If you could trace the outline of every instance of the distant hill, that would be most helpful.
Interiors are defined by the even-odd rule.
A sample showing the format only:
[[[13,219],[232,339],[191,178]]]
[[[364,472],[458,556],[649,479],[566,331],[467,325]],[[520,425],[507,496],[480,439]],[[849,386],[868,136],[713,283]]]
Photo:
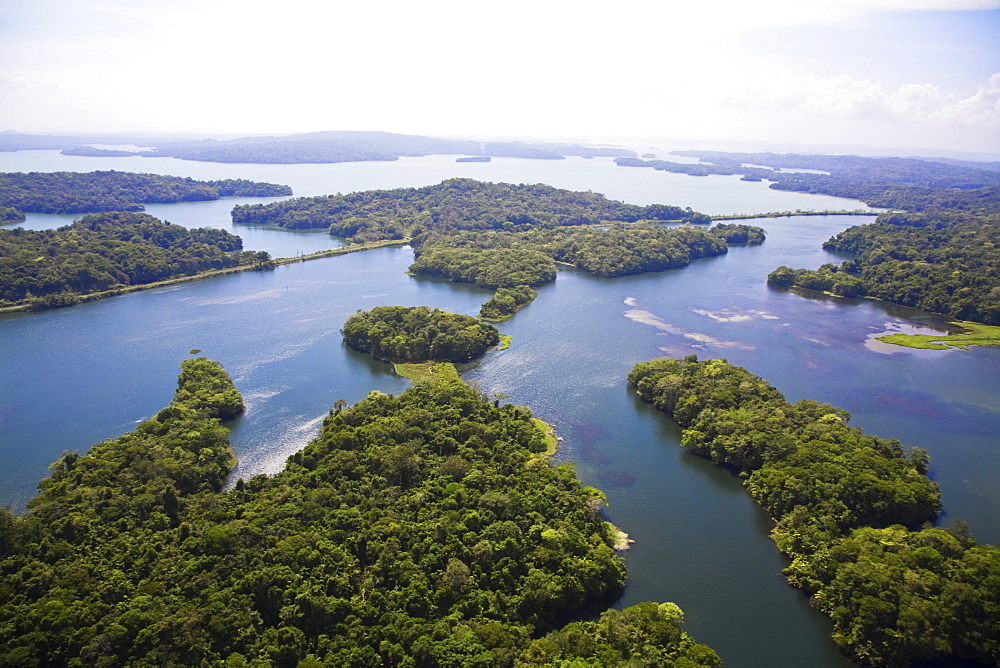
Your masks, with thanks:
[[[24,150],[57,150],[72,149],[92,144],[156,146],[167,141],[176,141],[176,139],[146,137],[142,138],[105,135],[81,135],[77,136],[55,135],[37,135],[6,131],[0,133],[0,152],[10,152]]]
[[[374,131],[331,131],[282,136],[259,136],[220,140],[215,139],[187,140],[163,138],[141,140],[141,145],[155,148],[141,155],[151,157],[172,157],[188,160],[228,163],[266,163],[270,164],[325,163],[396,160],[400,157],[418,157],[436,154],[526,158],[537,159],[562,159],[568,156],[599,157],[635,157],[635,153],[625,149],[562,143],[490,142],[438,138]],[[6,132],[0,134],[0,151],[40,149],[69,151],[73,154],[109,157],[113,154],[82,148],[94,144],[130,144],[140,141],[134,138],[33,135]]]
[[[914,156],[913,159],[922,160],[932,162],[937,162],[950,165],[985,170],[995,172],[1000,172],[1000,161],[989,162],[972,160],[963,160],[944,157],[929,158]]]
[[[1000,185],[1000,175],[989,168],[989,163],[979,163],[946,159],[884,158],[873,158],[850,155],[814,155],[767,153],[733,153],[717,151],[677,151],[672,154],[699,158],[702,163],[712,163],[742,173],[746,164],[763,165],[776,169],[808,169],[826,171],[827,175],[790,173],[769,177],[774,180],[808,179],[816,184],[835,180],[885,184],[905,184],[930,188],[948,188],[971,189]],[[800,190],[797,186],[783,189]]]
[[[699,164],[681,163],[664,160],[645,160],[634,158],[615,158],[618,166],[654,168],[658,170],[700,176],[741,174],[745,180],[768,180],[772,189],[822,194],[862,200],[872,207],[905,209],[910,212],[949,209],[986,213],[1000,213],[1000,203],[995,192],[1000,186],[1000,172],[989,169],[990,163],[906,158],[874,158],[849,155],[821,155],[762,153],[734,153],[715,151],[674,151],[674,155],[699,158]]]
[[[436,154],[464,155],[542,159],[562,159],[567,156],[599,156],[616,157],[633,156],[634,152],[623,149],[552,143],[494,142],[447,139],[373,131],[369,132],[337,131],[304,134],[280,137],[250,137],[223,141],[209,140],[159,145],[149,156],[166,156],[189,160],[221,162],[278,163],[327,163],[378,160],[395,160],[402,156],[417,157]]]

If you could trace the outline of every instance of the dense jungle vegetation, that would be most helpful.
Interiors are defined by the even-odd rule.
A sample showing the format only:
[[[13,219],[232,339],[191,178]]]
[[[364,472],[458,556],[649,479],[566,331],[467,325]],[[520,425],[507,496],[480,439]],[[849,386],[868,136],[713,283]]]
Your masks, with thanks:
[[[766,238],[764,230],[760,227],[743,224],[729,223],[718,223],[709,229],[712,233],[721,238],[729,245],[758,245],[763,243]]]
[[[394,362],[455,361],[467,360],[480,355],[501,341],[497,329],[470,316],[450,313],[426,307],[381,306],[366,312],[360,311],[348,318],[341,330],[344,340],[349,346],[378,358]]]
[[[911,216],[904,214],[881,214],[874,224],[852,227],[823,243],[825,249],[854,255],[852,259],[839,263],[826,263],[816,270],[794,269],[782,265],[767,277],[772,284],[818,290],[849,297],[867,296],[947,315],[955,319],[1000,325],[1000,215],[952,219],[926,214]]]
[[[112,171],[97,171],[89,173],[61,172],[0,173],[0,205],[31,213],[87,213],[111,211],[143,211],[142,203],[168,203],[215,200],[225,196],[271,197],[292,195],[292,191],[288,186],[237,179],[209,181],[197,181],[193,179],[153,174]]]
[[[412,239],[416,260],[409,271],[495,289],[539,286],[556,279],[556,262],[571,264],[601,277],[611,277],[687,266],[693,259],[726,253],[728,243],[763,243],[763,229],[746,225],[723,224],[706,231],[689,226],[667,230],[660,222],[711,223],[709,216],[675,206],[661,205],[637,206],[609,200],[596,193],[561,190],[544,185],[491,184],[468,179],[451,179],[434,186],[295,199],[266,205],[237,206],[231,214],[235,223],[271,223],[292,228],[327,227],[332,234],[356,243],[381,239]]]
[[[437,239],[432,243],[415,250],[416,261],[408,268],[411,274],[441,277],[457,282],[466,282],[484,288],[511,288],[521,285],[535,287],[555,281],[557,274],[555,262],[551,256],[537,249],[516,243],[512,246],[504,246],[510,235],[488,235],[481,233],[468,235],[455,234]],[[467,246],[462,244],[473,239],[475,245]]]
[[[416,237],[431,231],[443,233],[464,230],[493,230],[520,231],[537,227],[545,228],[645,220],[678,222],[711,223],[709,216],[678,207],[659,204],[640,206],[609,200],[600,194],[565,190],[541,184],[525,185],[480,182],[472,179],[454,178],[433,186],[357,192],[349,194],[298,198],[265,205],[246,205],[234,207],[231,217],[235,223],[273,224],[292,229],[328,228],[332,235],[351,239],[355,242]]]
[[[956,656],[993,665],[1000,661],[1000,548],[977,544],[961,525],[951,529],[930,528],[940,509],[938,487],[926,477],[928,456],[920,449],[904,450],[897,441],[877,438],[849,426],[847,412],[806,399],[790,405],[768,382],[722,360],[699,361],[693,354],[683,359],[660,359],[636,365],[628,379],[642,397],[670,415],[682,428],[682,444],[741,475],[748,491],[777,522],[772,537],[792,562],[785,572],[791,584],[803,589],[834,624],[833,639],[851,659],[865,665],[907,665],[917,660]]]
[[[565,228],[538,229],[520,232],[487,231],[453,233],[448,235],[428,234],[415,247],[416,262],[409,268],[412,273],[439,276],[484,287],[495,288],[521,285],[538,286],[556,279],[556,262],[571,264],[600,277],[614,277],[686,266],[695,259],[723,254],[728,251],[727,242],[757,244],[765,240],[761,228],[744,225],[718,225],[709,229],[690,227],[666,228],[659,225],[635,223]]]
[[[815,271],[781,266],[767,277],[772,284],[825,291],[847,297],[871,297],[947,315],[955,319],[1000,325],[1000,171],[976,167],[971,163],[949,163],[915,159],[761,153],[757,154],[687,151],[678,153],[713,163],[680,166],[703,169],[705,173],[746,174],[773,180],[771,188],[824,194],[860,199],[872,206],[906,210],[881,213],[874,224],[852,227],[828,240],[823,248],[855,256],[851,260],[837,264],[828,262]],[[647,161],[625,158],[617,161],[624,166],[647,166],[678,171],[660,161]],[[827,174],[781,172],[741,165],[745,163],[773,167],[824,170]]]
[[[0,206],[0,225],[7,225],[24,221],[26,217],[25,217],[24,213],[12,207]]]
[[[537,297],[537,293],[527,285],[520,285],[508,288],[498,288],[492,297],[482,305],[479,315],[481,319],[492,321],[503,321],[514,315],[517,311],[529,304]]]
[[[32,231],[19,228],[0,231],[0,306],[27,304],[39,308],[76,304],[83,295],[129,286],[151,283],[173,277],[190,275],[209,270],[248,265],[270,266],[270,256],[265,252],[241,252],[242,239],[223,230],[211,228],[190,229],[163,222],[145,213],[113,212],[87,215],[70,225],[53,230]]]
[[[658,170],[702,176],[715,175],[744,175],[756,180],[769,180],[773,189],[823,194],[862,200],[872,207],[903,209],[911,212],[946,209],[999,213],[1000,172],[990,169],[972,167],[972,163],[955,164],[910,158],[872,158],[856,156],[781,154],[767,153],[732,153],[708,151],[677,151],[678,155],[701,158],[702,163],[694,164],[632,158],[616,158],[618,166],[651,167]],[[820,170],[827,173],[781,171],[782,168]]]
[[[65,453],[22,518],[0,509],[0,666],[256,664],[281,666],[630,665],[718,666],[718,655],[683,632],[681,611],[674,605],[648,603],[603,613],[598,620],[557,626],[586,605],[609,600],[623,590],[624,566],[611,547],[608,525],[599,517],[604,495],[580,484],[570,464],[552,465],[540,454],[545,442],[528,409],[493,401],[460,381],[420,384],[397,397],[375,392],[353,407],[336,406],[324,421],[319,437],[290,458],[281,474],[237,481],[235,489],[220,491],[231,461],[226,429],[216,419],[239,409],[239,395],[219,365],[202,358],[185,361],[176,396],[169,406],[125,436],[97,444],[87,454]]]

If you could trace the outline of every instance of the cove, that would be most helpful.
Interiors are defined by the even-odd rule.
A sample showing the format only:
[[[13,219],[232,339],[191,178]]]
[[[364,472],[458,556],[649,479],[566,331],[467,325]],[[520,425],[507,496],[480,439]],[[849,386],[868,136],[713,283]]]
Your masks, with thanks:
[[[462,376],[488,393],[501,392],[555,426],[563,440],[558,459],[574,462],[581,480],[608,493],[607,517],[637,541],[626,555],[630,578],[622,606],[645,600],[674,601],[686,611],[688,629],[732,665],[837,666],[846,664],[828,637],[828,623],[779,577],[784,562],[767,536],[771,523],[730,474],[680,449],[675,426],[627,390],[624,378],[633,364],[663,354],[726,358],[769,380],[792,401],[807,397],[846,408],[867,432],[929,449],[932,475],[941,486],[947,522],[963,518],[981,542],[1000,542],[999,460],[995,435],[1000,424],[1000,350],[981,348],[968,351],[875,350],[868,339],[902,325],[930,330],[941,322],[931,314],[874,303],[768,289],[765,275],[780,263],[813,268],[836,258],[819,247],[822,241],[860,219],[820,216],[752,221],[768,230],[764,246],[732,249],[724,256],[701,260],[682,270],[602,280],[564,268],[555,283],[538,289],[538,299],[498,328],[513,339],[512,347],[461,367]],[[194,348],[224,364],[247,399],[247,415],[233,423],[238,477],[274,472],[317,432],[319,421],[339,398],[354,403],[373,389],[399,394],[409,383],[387,365],[346,349],[337,330],[350,313],[380,305],[430,306],[475,316],[489,291],[405,275],[413,254],[406,248],[378,250],[182,284],[54,311],[0,315],[0,503],[21,508],[58,455],[128,431],[169,402],[180,362]],[[652,201],[687,202],[657,189],[646,194]],[[591,189],[605,193],[595,169]]]

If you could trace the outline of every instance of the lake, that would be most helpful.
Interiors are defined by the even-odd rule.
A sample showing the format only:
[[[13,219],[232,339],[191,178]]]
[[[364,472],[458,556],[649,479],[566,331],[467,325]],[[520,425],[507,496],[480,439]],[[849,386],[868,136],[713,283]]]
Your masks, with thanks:
[[[874,334],[906,327],[928,328],[941,323],[933,314],[871,302],[812,296],[767,287],[766,274],[780,264],[812,268],[836,258],[819,246],[828,236],[871,217],[813,216],[756,220],[769,234],[763,247],[735,247],[726,255],[697,261],[685,269],[605,280],[563,269],[555,283],[541,288],[537,300],[498,328],[513,337],[512,347],[461,366],[462,376],[489,393],[502,392],[554,425],[564,440],[558,458],[574,462],[581,480],[608,493],[607,515],[636,541],[626,557],[630,580],[620,606],[645,600],[676,601],[686,612],[687,628],[732,665],[847,666],[828,637],[830,624],[779,576],[785,561],[767,536],[771,521],[744,493],[738,479],[680,448],[676,426],[625,388],[625,377],[633,364],[659,355],[724,357],[765,377],[792,401],[807,397],[845,408],[866,431],[929,450],[932,476],[941,485],[947,522],[963,518],[982,542],[1000,542],[1000,447],[1000,350],[916,351],[872,344]],[[398,394],[409,384],[386,365],[344,347],[338,329],[350,313],[380,305],[425,305],[474,316],[489,291],[405,274],[413,253],[405,249],[384,249],[175,285],[53,311],[0,315],[0,502],[21,509],[58,455],[124,433],[169,403],[181,362],[193,348],[224,364],[247,400],[248,412],[230,426],[239,463],[234,475],[245,477],[279,470],[286,456],[307,443],[336,399],[354,403],[373,389]],[[702,178],[615,166],[608,160],[531,161],[510,159],[458,164],[449,156],[335,165],[227,165],[138,158],[73,158],[40,151],[0,155],[0,171],[123,169],[205,178],[247,178],[287,183],[301,195],[430,184],[455,175],[511,182],[546,182],[640,204],[661,201],[715,214],[764,210],[859,208],[857,201],[767,190],[764,185],[725,177]],[[178,224],[230,228],[278,256],[337,244],[325,234],[236,226],[226,220],[233,201],[150,206],[148,211]],[[51,216],[32,216],[31,226],[65,225]]]

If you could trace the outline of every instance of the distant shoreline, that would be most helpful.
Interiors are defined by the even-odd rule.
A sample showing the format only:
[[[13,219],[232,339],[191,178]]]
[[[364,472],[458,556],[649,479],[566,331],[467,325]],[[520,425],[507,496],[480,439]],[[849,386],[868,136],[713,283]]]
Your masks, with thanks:
[[[733,220],[806,216],[876,216],[881,211],[868,211],[858,209],[854,210],[835,210],[813,211],[803,211],[799,210],[793,211],[773,212],[749,214],[738,214],[716,215],[710,216],[713,221],[722,220]]]
[[[249,271],[267,270],[283,265],[386,247],[404,246],[410,243],[411,237],[401,239],[383,240],[353,244],[331,249],[323,250],[296,257],[272,258],[269,266],[253,265],[246,265],[202,272],[186,276],[179,276],[152,283],[120,286],[112,289],[78,296],[79,300],[75,305],[139,291],[158,288],[200,279]],[[863,210],[815,211],[797,211],[790,211],[747,214],[734,214],[711,216],[713,221],[824,215],[863,216],[877,215],[877,213]],[[38,309],[29,304],[17,304],[0,308],[0,313],[25,312],[51,310],[51,308]],[[557,261],[557,264],[575,265]]]
[[[267,266],[254,264],[207,271],[185,276],[180,276],[151,283],[122,286],[108,290],[78,296],[80,300],[73,305],[95,301],[124,294],[163,287],[206,278],[250,271],[265,271],[283,265],[385,247],[404,246],[410,242],[409,238],[394,240],[383,240],[349,245],[315,252],[297,257],[273,258]],[[0,308],[0,313],[41,311],[52,310],[51,308],[41,309],[32,308],[31,304],[17,304]]]

